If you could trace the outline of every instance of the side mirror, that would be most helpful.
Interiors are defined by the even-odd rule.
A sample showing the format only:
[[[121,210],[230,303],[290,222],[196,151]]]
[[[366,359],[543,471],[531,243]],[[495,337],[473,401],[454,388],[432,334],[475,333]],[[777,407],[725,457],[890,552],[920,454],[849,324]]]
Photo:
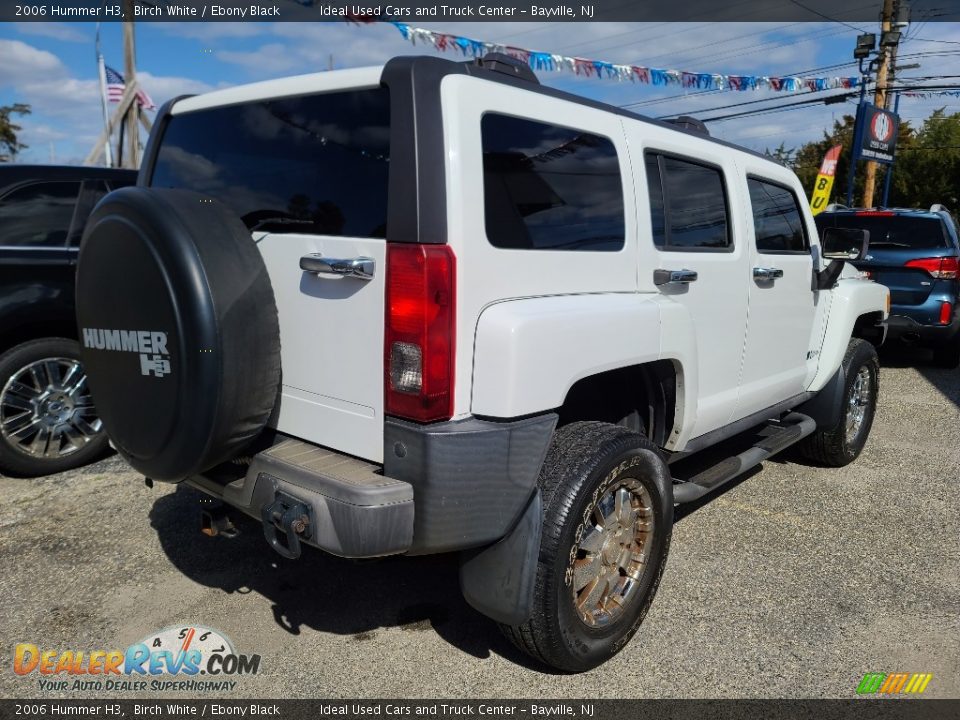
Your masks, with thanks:
[[[830,260],[853,261],[859,260],[866,256],[869,243],[869,231],[862,229],[829,227],[824,229],[821,239],[821,248],[823,257]]]

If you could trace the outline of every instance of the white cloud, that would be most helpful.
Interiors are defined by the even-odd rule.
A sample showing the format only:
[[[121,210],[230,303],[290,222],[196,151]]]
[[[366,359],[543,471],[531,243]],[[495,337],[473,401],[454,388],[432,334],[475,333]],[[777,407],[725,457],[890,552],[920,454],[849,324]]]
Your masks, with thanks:
[[[227,38],[247,38],[256,36],[265,32],[265,26],[259,23],[233,22],[152,22],[150,26],[177,37],[209,41],[214,41]]]
[[[279,43],[270,43],[261,46],[252,51],[242,51],[220,50],[215,53],[215,57],[220,61],[241,66],[253,75],[270,76],[286,73],[296,70],[302,64],[300,54]]]
[[[91,39],[90,37],[73,26],[64,23],[54,22],[19,22],[13,24],[19,33],[26,35],[46,37],[67,42],[85,42]]]
[[[147,71],[140,70],[137,74],[138,81],[158,106],[167,100],[180,95],[191,94],[198,94],[208,92],[216,88],[207,83],[189,78],[170,76],[159,76]]]
[[[0,76],[0,86],[14,87],[22,78],[43,75],[50,77],[59,77],[67,74],[67,69],[59,59],[51,53],[37,48],[18,40],[0,39],[0,55],[3,59],[3,67],[4,71]]]

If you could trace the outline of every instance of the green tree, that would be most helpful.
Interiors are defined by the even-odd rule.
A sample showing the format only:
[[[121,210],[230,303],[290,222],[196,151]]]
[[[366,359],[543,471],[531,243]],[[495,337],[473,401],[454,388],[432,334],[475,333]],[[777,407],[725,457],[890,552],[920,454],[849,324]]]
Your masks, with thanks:
[[[781,144],[775,149],[771,151],[768,147],[763,153],[791,168],[793,165],[796,149],[794,148],[788,149],[785,147],[785,143],[781,142]]]
[[[0,162],[11,162],[18,152],[28,146],[18,141],[17,134],[22,128],[11,120],[11,115],[25,115],[31,112],[29,105],[19,103],[9,106],[0,106]]]

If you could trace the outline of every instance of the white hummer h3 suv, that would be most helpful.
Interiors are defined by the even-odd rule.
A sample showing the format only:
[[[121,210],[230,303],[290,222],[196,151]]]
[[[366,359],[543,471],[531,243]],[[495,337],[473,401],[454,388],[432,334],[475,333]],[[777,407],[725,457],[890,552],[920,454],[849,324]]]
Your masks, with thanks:
[[[542,86],[525,64],[493,55],[461,64],[430,57],[400,57],[379,68],[327,72],[253,84],[170,101],[160,113],[136,187],[114,191],[100,202],[86,227],[79,259],[77,312],[93,396],[116,449],[151,480],[188,483],[262,521],[267,540],[281,555],[297,557],[303,543],[348,558],[460,551],[462,592],[474,608],[498,621],[518,647],[554,667],[575,672],[596,666],[621,649],[638,628],[654,596],[668,553],[675,505],[695,500],[791,444],[819,463],[841,466],[857,458],[869,434],[877,403],[878,365],[872,340],[883,341],[889,293],[844,263],[866,253],[864,231],[832,229],[819,239],[796,175],[771,159],[711,138],[696,121],[663,123]],[[749,431],[756,433],[748,448],[680,482],[670,463]]]

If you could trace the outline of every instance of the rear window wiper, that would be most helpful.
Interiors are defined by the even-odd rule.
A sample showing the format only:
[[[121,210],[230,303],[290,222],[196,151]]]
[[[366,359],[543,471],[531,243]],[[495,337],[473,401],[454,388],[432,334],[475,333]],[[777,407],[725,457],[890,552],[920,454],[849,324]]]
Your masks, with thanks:
[[[913,246],[907,243],[901,243],[893,241],[877,241],[875,242],[870,242],[869,245],[871,247],[878,247],[882,246],[887,247],[895,247],[912,248]]]
[[[276,217],[270,217],[259,219],[248,229],[252,232],[265,226],[272,225],[295,225],[302,226],[306,225],[311,226],[315,224],[313,220],[291,218],[287,217],[278,216]]]

